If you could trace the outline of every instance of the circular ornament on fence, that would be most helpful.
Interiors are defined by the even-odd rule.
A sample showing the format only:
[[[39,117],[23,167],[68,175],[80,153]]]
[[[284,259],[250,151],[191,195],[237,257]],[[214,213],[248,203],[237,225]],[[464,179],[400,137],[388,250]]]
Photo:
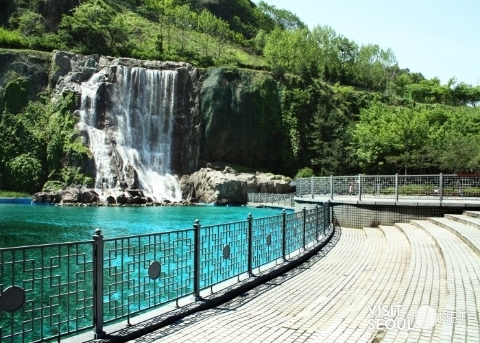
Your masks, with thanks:
[[[271,241],[272,239],[271,234],[268,234],[266,238],[266,244],[269,246],[271,246]]]
[[[230,249],[229,245],[225,245],[223,249],[223,255],[224,259],[228,259],[230,255]]]
[[[149,266],[148,273],[149,277],[153,280],[157,279],[160,275],[161,271],[161,266],[159,262],[157,261],[152,261]]]
[[[0,299],[0,310],[7,312],[14,312],[21,308],[24,304],[26,298],[24,289],[18,286],[10,286],[4,290],[1,294]]]

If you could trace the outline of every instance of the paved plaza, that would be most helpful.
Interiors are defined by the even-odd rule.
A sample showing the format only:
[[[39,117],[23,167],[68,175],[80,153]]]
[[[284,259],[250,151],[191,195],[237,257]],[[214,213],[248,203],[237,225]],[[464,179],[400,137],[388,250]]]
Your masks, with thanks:
[[[331,242],[316,255],[301,266],[218,307],[196,313],[131,342],[379,342],[480,342],[480,212],[467,211],[462,215],[453,215],[425,220],[414,220],[407,224],[359,229],[342,228],[336,232]]]

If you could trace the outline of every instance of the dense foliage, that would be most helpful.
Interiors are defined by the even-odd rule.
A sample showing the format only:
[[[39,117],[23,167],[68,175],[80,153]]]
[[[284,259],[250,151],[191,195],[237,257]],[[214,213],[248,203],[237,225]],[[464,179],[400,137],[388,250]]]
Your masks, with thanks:
[[[57,16],[51,14],[42,0],[14,0],[13,8],[0,3],[0,48],[28,48],[47,51],[59,49],[88,54],[94,53],[148,59],[187,61],[199,67],[224,66],[268,70],[274,78],[259,77],[256,81],[255,100],[252,108],[260,115],[259,124],[263,130],[270,130],[271,139],[264,139],[273,152],[267,165],[275,172],[293,175],[300,169],[299,175],[320,175],[366,173],[480,172],[480,149],[477,144],[480,133],[480,113],[476,106],[480,100],[480,87],[466,84],[453,78],[443,85],[438,78],[426,79],[422,74],[399,67],[393,50],[373,44],[360,45],[336,32],[332,27],[318,25],[310,30],[295,14],[260,1],[258,5],[249,0],[93,0],[79,1],[76,7]],[[75,118],[71,113],[72,94],[51,103],[46,95],[39,101],[29,103],[26,96],[29,85],[23,78],[13,77],[3,90],[4,99],[0,104],[0,188],[29,192],[37,190],[48,181],[60,184],[91,183],[89,175],[91,160],[88,149],[74,136]],[[262,161],[255,161],[255,168]]]
[[[84,173],[90,160],[89,150],[71,136],[77,119],[70,112],[74,94],[66,94],[63,98],[58,99],[56,103],[51,102],[45,98],[41,101],[29,103],[27,107],[20,109],[15,107],[16,112],[12,112],[7,106],[1,117],[0,124],[0,175],[0,189],[7,189],[13,191],[30,193],[40,190],[47,180],[61,180],[65,185],[78,184],[91,184],[93,180]],[[9,83],[19,84],[18,79]]]
[[[419,172],[437,170],[449,172],[462,173],[480,172],[480,150],[477,143],[480,138],[480,112],[479,108],[459,107],[449,107],[441,105],[429,106],[392,107],[379,103],[374,103],[369,107],[361,110],[359,120],[352,132],[352,144],[355,149],[355,154],[363,171],[368,173]]]
[[[148,59],[185,60],[199,66],[232,65],[268,69],[281,78],[285,73],[301,74],[306,70],[311,71],[312,76],[321,80],[406,98],[423,103],[440,103],[454,106],[474,104],[480,100],[480,88],[465,84],[453,78],[443,86],[437,78],[428,80],[422,74],[399,68],[394,52],[374,44],[359,45],[346,37],[338,34],[331,27],[318,25],[310,30],[295,14],[260,1],[258,5],[249,0],[220,0],[216,1],[200,0],[93,0],[81,1],[78,6],[57,18],[51,15],[40,0],[31,1],[15,0],[16,8],[0,28],[0,47],[25,47],[50,51],[54,49],[67,50],[87,54],[94,53]]]

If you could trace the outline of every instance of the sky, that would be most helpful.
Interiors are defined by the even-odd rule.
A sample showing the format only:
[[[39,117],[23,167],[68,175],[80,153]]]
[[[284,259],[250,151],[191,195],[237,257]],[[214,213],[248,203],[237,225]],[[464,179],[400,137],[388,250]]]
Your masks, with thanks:
[[[358,44],[377,44],[383,49],[391,48],[394,52],[400,69],[407,68],[412,72],[419,72],[429,79],[437,76],[443,85],[452,77],[456,77],[457,82],[464,82],[475,86],[480,84],[480,0],[404,0],[400,1],[386,0],[263,0],[268,4],[285,9],[297,15],[311,29],[317,25],[332,27],[335,31]]]

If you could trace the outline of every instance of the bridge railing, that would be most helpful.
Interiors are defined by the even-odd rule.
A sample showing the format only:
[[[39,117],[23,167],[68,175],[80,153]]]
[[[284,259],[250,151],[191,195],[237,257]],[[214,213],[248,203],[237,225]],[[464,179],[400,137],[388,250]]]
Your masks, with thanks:
[[[287,194],[283,194],[261,193],[248,193],[248,203],[255,203],[275,206],[290,207],[295,207],[295,203],[294,199],[295,195],[291,193]]]
[[[284,209],[281,215],[255,219],[250,215],[243,221],[219,225],[203,226],[197,220],[191,229],[105,239],[98,228],[91,240],[87,241],[0,249],[0,342],[29,342],[55,339],[92,329],[94,338],[100,338],[105,335],[104,324],[126,319],[169,302],[177,302],[182,298],[194,296],[196,300],[201,300],[201,292],[213,291],[212,287],[228,280],[234,282],[252,275],[259,270],[266,270],[273,263],[285,260],[327,238],[333,230],[331,222],[333,208],[327,204],[295,213],[287,213]]]
[[[424,175],[365,175],[343,176],[317,177],[295,179],[297,195],[306,196],[313,196],[318,195],[332,198],[349,196],[358,198],[360,200],[363,198],[377,198],[392,199],[397,201],[400,199],[435,199],[441,201],[448,199],[457,199],[480,198],[480,175],[466,175],[446,174]]]

